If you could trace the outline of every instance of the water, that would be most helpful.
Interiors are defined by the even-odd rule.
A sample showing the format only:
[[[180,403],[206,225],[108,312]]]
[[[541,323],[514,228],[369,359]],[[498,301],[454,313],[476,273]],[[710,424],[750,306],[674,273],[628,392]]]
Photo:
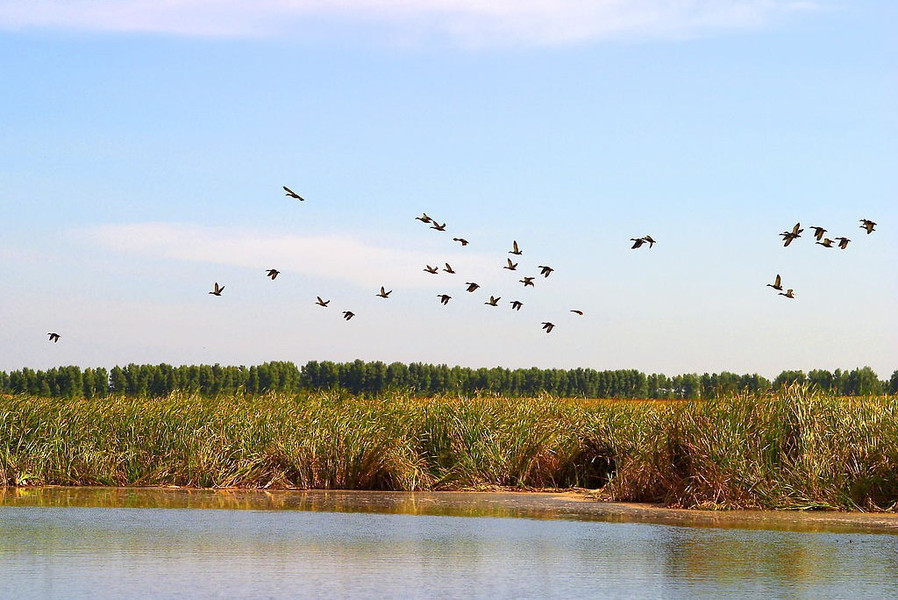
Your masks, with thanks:
[[[201,492],[113,490],[41,490],[0,496],[0,598],[429,598],[791,598],[898,597],[898,538],[895,520],[826,521],[817,517],[744,515],[721,528],[718,514],[716,523],[699,516],[610,507],[560,497],[506,494],[428,494]]]

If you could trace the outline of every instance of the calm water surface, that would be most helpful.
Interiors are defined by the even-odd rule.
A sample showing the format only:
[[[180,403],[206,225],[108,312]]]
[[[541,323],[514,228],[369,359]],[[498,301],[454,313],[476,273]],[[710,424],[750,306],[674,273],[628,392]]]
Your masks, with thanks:
[[[786,521],[749,516],[731,521],[711,521],[705,516],[677,518],[662,512],[604,509],[568,498],[509,494],[424,494],[207,492],[61,489],[0,493],[0,598],[670,598],[846,598],[898,598],[898,536],[892,526],[827,522],[790,515]]]

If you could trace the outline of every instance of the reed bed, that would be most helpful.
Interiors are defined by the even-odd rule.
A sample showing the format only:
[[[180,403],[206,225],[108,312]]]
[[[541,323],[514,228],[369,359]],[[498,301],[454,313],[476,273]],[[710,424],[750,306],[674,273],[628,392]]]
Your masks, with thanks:
[[[590,488],[606,500],[659,502],[669,506],[715,508],[820,508],[895,510],[898,499],[898,397],[835,398],[800,386],[775,393],[701,401],[574,400],[544,396],[526,399],[495,397],[421,399],[399,394],[363,399],[336,393],[275,394],[251,399],[226,396],[214,398],[177,394],[161,399],[126,398],[72,399],[0,396],[0,486],[79,485],[419,490],[506,487],[525,489]]]

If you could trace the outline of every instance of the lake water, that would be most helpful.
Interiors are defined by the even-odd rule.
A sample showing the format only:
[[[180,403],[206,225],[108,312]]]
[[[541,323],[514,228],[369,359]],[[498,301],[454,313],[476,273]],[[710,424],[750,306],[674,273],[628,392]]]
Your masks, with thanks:
[[[345,492],[229,492],[166,490],[62,489],[0,491],[0,599],[108,598],[654,598],[898,598],[898,521],[893,517],[864,519],[759,513],[728,515],[645,510],[548,495],[500,494],[412,494]]]

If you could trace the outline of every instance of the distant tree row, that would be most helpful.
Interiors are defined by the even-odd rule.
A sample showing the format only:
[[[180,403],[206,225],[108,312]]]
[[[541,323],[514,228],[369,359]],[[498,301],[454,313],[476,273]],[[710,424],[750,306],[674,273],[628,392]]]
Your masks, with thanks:
[[[727,372],[668,376],[661,374],[647,375],[636,370],[540,369],[472,368],[442,365],[365,362],[357,360],[347,363],[310,361],[300,369],[293,362],[271,362],[251,367],[214,365],[184,366],[130,364],[124,367],[84,369],[72,366],[40,370],[25,369],[0,373],[0,393],[42,396],[94,398],[112,394],[140,397],[162,397],[177,391],[205,395],[256,395],[271,392],[294,393],[303,390],[344,390],[353,394],[374,396],[389,391],[406,391],[423,396],[492,394],[516,397],[532,396],[543,393],[566,397],[599,398],[649,398],[658,399],[705,398],[736,393],[774,390],[793,383],[810,383],[826,393],[851,396],[857,395],[898,394],[898,371],[894,372],[888,382],[880,380],[869,366],[848,371],[784,371],[772,381],[756,374],[742,375]]]

